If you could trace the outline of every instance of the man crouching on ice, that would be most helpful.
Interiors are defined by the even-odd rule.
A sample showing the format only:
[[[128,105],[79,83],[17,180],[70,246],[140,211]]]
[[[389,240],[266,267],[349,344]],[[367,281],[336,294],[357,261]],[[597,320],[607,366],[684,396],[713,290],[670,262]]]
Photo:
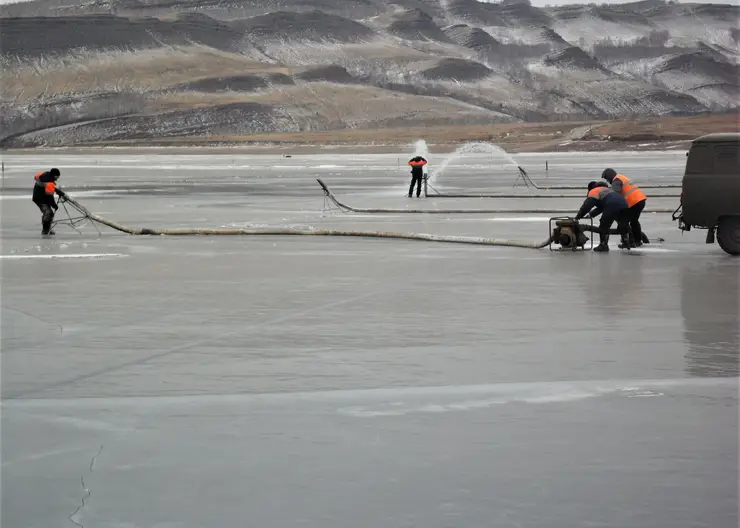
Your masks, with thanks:
[[[53,168],[48,171],[40,172],[34,176],[34,185],[32,197],[33,202],[38,206],[42,214],[42,235],[55,235],[51,228],[54,216],[58,206],[54,199],[54,194],[62,195],[62,190],[57,188],[56,183],[60,176],[60,172],[58,168]]]
[[[608,243],[611,226],[616,219],[621,239],[620,248],[629,248],[629,219],[627,202],[619,193],[609,188],[606,183],[593,181],[588,184],[588,193],[585,201],[575,217],[575,221],[587,217],[593,218],[603,213],[599,226],[600,244],[593,250],[600,252],[609,251]]]

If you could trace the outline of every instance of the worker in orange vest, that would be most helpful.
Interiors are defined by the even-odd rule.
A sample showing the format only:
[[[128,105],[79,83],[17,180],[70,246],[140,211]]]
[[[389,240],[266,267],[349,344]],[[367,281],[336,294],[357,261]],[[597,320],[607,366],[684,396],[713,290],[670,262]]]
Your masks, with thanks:
[[[629,208],[628,215],[630,230],[630,246],[635,248],[643,245],[643,235],[639,219],[641,214],[645,207],[647,198],[637,185],[624,175],[617,173],[613,168],[606,168],[602,174],[602,179],[606,180],[611,186],[613,190],[620,193],[626,200]]]
[[[57,188],[56,183],[60,176],[60,172],[58,168],[53,168],[48,171],[44,171],[37,173],[34,177],[34,186],[32,196],[32,200],[39,208],[42,214],[42,235],[54,235],[54,231],[51,230],[53,219],[58,206],[54,199],[54,194],[62,194],[61,190]]]
[[[600,244],[592,249],[597,252],[609,252],[608,244],[611,227],[616,220],[622,243],[618,246],[621,248],[625,247],[629,248],[629,239],[627,219],[626,215],[628,208],[626,201],[620,194],[609,188],[607,183],[593,181],[588,184],[588,192],[585,200],[574,218],[576,222],[582,218],[595,218],[603,213],[599,225]]]
[[[424,178],[425,172],[424,168],[428,161],[422,156],[416,156],[410,160],[407,165],[411,166],[411,173],[412,177],[409,189],[408,198],[412,197],[414,185],[418,186],[417,187],[416,197],[420,197],[422,184]]]

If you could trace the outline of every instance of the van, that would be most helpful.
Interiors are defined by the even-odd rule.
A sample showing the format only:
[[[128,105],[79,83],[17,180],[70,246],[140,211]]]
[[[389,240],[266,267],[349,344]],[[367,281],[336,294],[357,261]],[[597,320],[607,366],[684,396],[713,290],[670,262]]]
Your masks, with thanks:
[[[727,253],[735,256],[740,255],[740,133],[714,133],[699,137],[692,141],[687,157],[680,198],[680,205],[673,217],[682,231],[690,231],[692,227],[708,230],[706,244],[714,243],[715,236],[720,247]]]

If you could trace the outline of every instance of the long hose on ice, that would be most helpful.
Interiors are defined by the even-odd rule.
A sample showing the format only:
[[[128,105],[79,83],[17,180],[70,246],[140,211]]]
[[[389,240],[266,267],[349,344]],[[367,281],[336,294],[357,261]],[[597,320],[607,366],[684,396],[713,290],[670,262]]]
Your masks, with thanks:
[[[567,209],[542,208],[524,209],[520,208],[516,209],[399,209],[377,208],[359,208],[350,206],[338,200],[333,193],[321,179],[316,179],[328,199],[340,209],[347,212],[366,213],[371,214],[378,213],[395,214],[399,213],[428,214],[572,214],[575,212],[573,208]],[[674,212],[674,208],[656,208],[651,210],[646,209],[645,212],[664,213],[670,213]]]
[[[535,189],[540,190],[576,190],[583,189],[583,185],[565,185],[543,186],[542,187],[537,185],[533,182],[530,183]],[[639,185],[643,189],[679,189],[683,187],[681,185],[671,184],[655,184],[653,185]],[[665,197],[675,197],[672,195],[665,195]]]
[[[514,193],[448,193],[440,191],[430,185],[427,186],[434,191],[434,194],[428,194],[425,196],[433,198],[454,198],[458,199],[465,198],[492,198],[509,199],[513,198],[518,199],[552,199],[583,198],[583,194],[536,194]],[[681,194],[651,194],[650,198],[679,198]]]
[[[555,194],[530,194],[508,193],[442,193],[425,180],[425,195],[430,196],[426,189],[430,188],[436,193],[431,196],[435,198],[533,198],[577,198],[583,195]],[[543,191],[556,190],[583,190],[583,186],[577,185],[561,185],[542,187],[538,186],[521,166],[516,167],[520,174],[517,178],[517,182],[521,178],[527,188],[532,187],[537,190]],[[648,185],[641,185],[641,187],[647,189],[680,189],[682,185],[668,184]],[[655,198],[678,198],[681,194],[658,194],[660,195],[650,195]]]
[[[539,249],[546,247],[552,242],[552,236],[541,242],[516,241],[516,240],[417,233],[407,233],[380,231],[350,231],[326,229],[306,229],[286,227],[268,228],[176,228],[166,229],[144,228],[135,228],[118,223],[100,216],[90,211],[68,195],[60,190],[61,201],[68,203],[86,218],[115,230],[132,235],[150,235],[173,236],[201,235],[218,236],[312,236],[335,237],[350,237],[396,239],[476,245],[491,246],[502,246]]]
[[[520,176],[527,187],[531,186],[538,190],[565,190],[569,189],[574,190],[579,189],[583,190],[583,186],[579,185],[559,185],[539,187],[521,166],[517,166]],[[640,185],[641,188],[648,189],[679,189],[683,186],[675,184],[648,184],[646,185]]]

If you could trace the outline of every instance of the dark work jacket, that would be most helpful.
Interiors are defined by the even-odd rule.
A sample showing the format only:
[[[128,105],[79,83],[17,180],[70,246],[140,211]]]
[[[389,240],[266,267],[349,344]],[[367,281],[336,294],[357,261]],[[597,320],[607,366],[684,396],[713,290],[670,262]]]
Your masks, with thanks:
[[[617,192],[607,187],[594,187],[588,194],[586,199],[577,214],[575,219],[580,219],[593,209],[591,216],[594,217],[600,214],[604,211],[617,211],[628,208],[626,200]]]
[[[34,185],[32,197],[33,202],[39,205],[46,204],[56,209],[56,203],[54,199],[54,194],[57,193],[57,187],[53,176],[48,171],[36,174],[34,178]]]
[[[423,176],[424,167],[427,163],[426,159],[420,156],[415,156],[417,157],[412,158],[408,163],[411,168],[411,173],[413,177],[422,178]]]

